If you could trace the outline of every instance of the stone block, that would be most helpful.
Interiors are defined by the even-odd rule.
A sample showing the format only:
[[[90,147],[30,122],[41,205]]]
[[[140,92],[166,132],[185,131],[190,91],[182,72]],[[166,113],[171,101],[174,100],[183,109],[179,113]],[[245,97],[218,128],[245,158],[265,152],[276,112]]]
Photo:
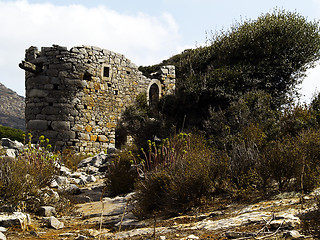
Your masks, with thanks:
[[[60,72],[56,69],[49,69],[46,71],[48,76],[51,77],[57,77],[59,73]]]
[[[46,97],[48,96],[48,92],[44,90],[38,89],[31,89],[28,93],[27,91],[27,96],[30,97]]]
[[[50,206],[41,206],[38,210],[38,215],[40,216],[47,217],[56,216],[56,209],[54,207]]]
[[[48,121],[44,120],[39,120],[35,119],[37,120],[29,120],[27,124],[27,129],[32,130],[36,130],[40,131],[47,130],[48,128]]]
[[[91,141],[96,141],[98,136],[96,135],[91,135],[90,138]]]
[[[49,140],[54,139],[57,137],[58,133],[58,132],[50,130],[46,130],[48,131],[43,131],[42,134],[44,136],[49,139]]]
[[[90,135],[89,134],[79,133],[79,138],[82,140],[89,141],[90,139]]]
[[[107,142],[108,140],[108,138],[104,135],[98,135],[98,141],[101,142]]]
[[[90,132],[94,129],[89,125],[88,124],[85,128],[85,130],[88,132]]]
[[[53,228],[57,230],[60,229],[64,228],[64,223],[60,222],[58,219],[53,216],[51,216],[47,221],[48,226]]]
[[[107,128],[112,129],[110,128],[115,128],[116,126],[116,124],[114,123],[110,123],[109,121],[106,125]]]
[[[56,131],[63,130],[69,130],[70,128],[70,122],[64,121],[52,121],[51,126],[53,130],[58,130]]]
[[[60,108],[59,108],[52,106],[46,106],[48,107],[44,107],[41,112],[42,114],[49,115],[58,115],[62,113],[62,109]]]
[[[60,139],[64,139],[64,141],[71,139],[75,139],[76,137],[76,133],[73,131],[61,131],[63,132],[59,132],[57,137]],[[64,144],[62,145],[65,145],[65,141]]]

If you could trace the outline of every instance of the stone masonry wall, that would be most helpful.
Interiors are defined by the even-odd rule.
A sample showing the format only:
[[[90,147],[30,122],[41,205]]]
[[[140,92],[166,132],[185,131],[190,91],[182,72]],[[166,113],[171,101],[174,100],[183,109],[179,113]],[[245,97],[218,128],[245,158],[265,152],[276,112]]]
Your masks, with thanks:
[[[35,139],[42,135],[50,139],[57,151],[70,146],[77,152],[95,153],[107,149],[115,147],[115,131],[118,120],[126,107],[133,104],[138,94],[144,93],[149,96],[150,85],[156,84],[159,88],[159,96],[174,93],[175,85],[175,71],[174,66],[166,66],[161,68],[157,75],[157,79],[147,79],[131,61],[120,54],[96,47],[86,46],[74,47],[69,50],[65,47],[55,45],[51,47],[42,47],[40,52],[35,46],[26,50],[25,60],[19,66],[26,71],[26,106],[25,115],[27,131],[31,132]]]

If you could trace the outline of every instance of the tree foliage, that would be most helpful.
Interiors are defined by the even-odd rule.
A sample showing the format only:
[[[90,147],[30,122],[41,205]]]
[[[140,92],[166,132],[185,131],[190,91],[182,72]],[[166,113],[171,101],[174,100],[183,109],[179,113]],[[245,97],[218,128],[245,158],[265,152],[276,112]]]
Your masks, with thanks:
[[[177,83],[177,108],[170,111],[176,115],[180,113],[179,122],[185,115],[189,115],[188,119],[192,122],[197,119],[197,124],[208,114],[210,107],[217,109],[226,109],[231,102],[238,99],[247,92],[262,90],[272,97],[272,108],[276,109],[287,103],[297,95],[297,87],[302,81],[307,69],[312,68],[320,56],[320,32],[319,23],[315,21],[309,21],[298,13],[275,9],[273,12],[262,15],[256,20],[246,20],[236,23],[228,30],[213,35],[206,46],[186,50],[180,54],[172,57],[162,63],[176,65]]]

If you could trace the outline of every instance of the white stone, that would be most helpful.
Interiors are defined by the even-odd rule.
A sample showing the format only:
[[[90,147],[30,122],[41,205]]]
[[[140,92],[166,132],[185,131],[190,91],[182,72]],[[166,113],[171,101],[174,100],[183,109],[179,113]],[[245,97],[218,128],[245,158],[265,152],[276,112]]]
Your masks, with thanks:
[[[94,175],[89,175],[86,180],[88,181],[86,182],[96,182],[97,181],[96,177],[92,176]]]
[[[48,217],[55,216],[56,214],[56,209],[54,207],[50,206],[41,206],[38,210],[39,217],[40,216]]]
[[[71,173],[70,169],[66,168],[68,167],[62,166],[60,168],[60,174],[67,177],[71,177]]]
[[[16,156],[16,150],[12,149],[6,149],[6,155],[10,157],[15,158]]]
[[[9,213],[4,213],[0,214],[0,225],[4,227],[20,226],[23,230],[31,223],[30,216],[21,212],[15,212],[8,214]]]
[[[70,182],[67,177],[63,176],[57,176],[55,179],[58,185],[61,186],[65,186],[69,184],[70,184]]]
[[[64,228],[64,223],[59,221],[58,219],[53,216],[51,216],[48,220],[48,226],[53,228],[57,230],[57,229],[61,229]]]
[[[6,240],[7,239],[5,235],[1,232],[0,233],[0,240]]]
[[[296,230],[292,230],[292,231],[285,232],[283,235],[283,237],[293,239],[301,239],[302,235],[297,231]]]
[[[201,239],[197,236],[193,235],[189,235],[186,239],[185,237],[186,240],[199,239]]]

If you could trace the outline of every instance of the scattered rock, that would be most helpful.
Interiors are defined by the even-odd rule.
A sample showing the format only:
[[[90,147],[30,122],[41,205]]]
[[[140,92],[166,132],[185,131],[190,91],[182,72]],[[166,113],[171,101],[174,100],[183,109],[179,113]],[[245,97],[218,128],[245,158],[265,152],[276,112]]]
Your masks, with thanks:
[[[94,175],[89,175],[87,178],[87,182],[96,182],[97,181],[96,177],[92,176]]]
[[[83,167],[83,171],[87,173],[87,174],[96,175],[100,174],[99,169],[99,168],[92,166],[88,166],[84,168]]]
[[[63,176],[56,176],[54,180],[55,180],[59,187],[63,187],[69,185],[70,183],[69,179],[67,177]]]
[[[82,193],[81,189],[77,186],[75,184],[71,184],[65,188],[64,191],[65,192],[71,195],[77,195],[81,193]]]
[[[100,153],[96,155],[97,156],[87,158],[83,160],[79,163],[77,167],[80,168],[84,168],[89,166],[93,166],[94,167],[99,168],[107,158],[107,155],[103,152]]]
[[[187,236],[189,237],[183,238],[183,240],[187,240],[200,239],[198,236],[192,235]]]
[[[31,220],[29,214],[25,214],[21,212],[14,212],[10,214],[6,213],[1,213],[0,216],[0,226],[4,227],[8,227],[19,226],[24,230],[31,224]]]
[[[165,236],[161,236],[160,235],[159,240],[166,240],[166,237]]]
[[[59,185],[55,179],[53,179],[50,184],[50,187],[53,188],[59,188]]]
[[[40,216],[47,217],[56,216],[56,209],[54,207],[50,206],[41,206],[38,210],[38,215]]]
[[[62,176],[71,177],[71,173],[70,169],[66,168],[68,167],[62,166],[60,168],[60,175]]]
[[[292,231],[285,232],[283,233],[283,237],[285,238],[296,239],[300,239],[305,237],[299,233],[299,232],[295,230],[290,230]]]
[[[48,187],[47,187],[40,190],[39,193],[41,204],[46,205],[50,205],[50,204],[58,202],[60,199],[60,197],[58,193],[52,189]]]
[[[64,228],[64,223],[59,221],[58,219],[53,216],[52,216],[47,219],[48,223],[47,221],[48,226],[53,228],[57,230],[60,229]]]
[[[88,235],[94,238],[98,236],[100,233],[98,230],[94,229],[89,229],[88,231]]]
[[[7,239],[5,235],[1,232],[0,233],[0,240],[6,240]]]
[[[6,232],[8,230],[6,228],[2,227],[0,227],[0,232]]]
[[[13,149],[6,149],[6,156],[14,158],[16,158],[18,154],[17,150]]]
[[[23,143],[19,142],[15,140],[16,141],[13,141],[8,138],[2,138],[1,141],[2,142],[2,146],[7,148],[10,149],[14,149],[20,151],[21,151],[25,148],[24,147]]]

